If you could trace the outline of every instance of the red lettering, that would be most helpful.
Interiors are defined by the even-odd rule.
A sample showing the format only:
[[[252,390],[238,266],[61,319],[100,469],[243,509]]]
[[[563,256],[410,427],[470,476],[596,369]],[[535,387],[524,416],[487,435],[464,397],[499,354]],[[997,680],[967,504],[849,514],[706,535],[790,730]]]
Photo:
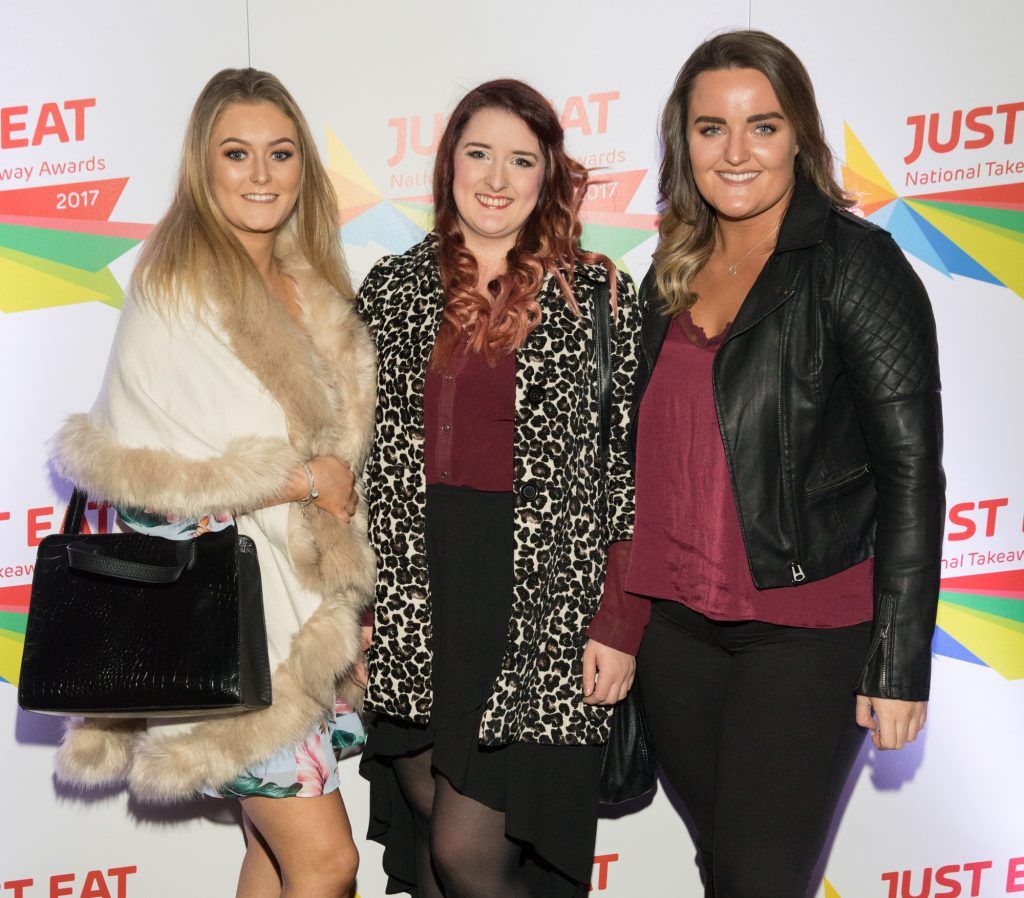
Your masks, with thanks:
[[[936,871],[935,882],[936,886],[945,886],[949,887],[949,891],[935,893],[935,898],[958,898],[962,890],[961,885],[958,880],[949,878],[950,875],[960,871],[960,864],[943,866]]]
[[[117,883],[117,887],[116,898],[127,898],[126,876],[136,873],[138,868],[134,865],[125,867],[111,868],[107,870],[107,875],[114,878]]]
[[[10,512],[6,511],[2,511],[4,512],[0,512],[0,522],[10,520]]]
[[[68,887],[64,887],[62,883],[74,881],[75,873],[62,874],[51,876],[50,881],[50,890],[49,892],[50,898],[61,898],[72,894],[72,890]]]
[[[612,91],[610,92],[595,93],[588,96],[588,103],[598,103],[597,122],[597,133],[602,134],[607,132],[608,108],[609,103],[620,98],[619,91]]]
[[[1020,892],[1024,892],[1024,856],[1009,859],[1008,866],[1006,884],[1006,890],[1007,894]]]
[[[568,98],[561,117],[561,124],[564,131],[573,128],[579,128],[584,136],[590,136],[592,131],[582,96],[576,96]]]
[[[997,513],[999,508],[1009,505],[1009,498],[1002,498],[1000,499],[993,499],[983,500],[978,503],[979,509],[986,509],[988,512],[985,535],[989,537],[993,536],[995,532],[996,519]]]
[[[435,153],[439,144],[444,124],[444,116],[440,113],[435,113],[433,124],[433,135],[429,144],[424,144],[421,139],[421,116],[413,116],[411,131],[411,144],[414,151],[421,155],[430,155]]]
[[[4,890],[13,890],[14,894],[13,898],[24,898],[23,888],[34,884],[34,879],[23,879],[21,880],[7,881],[3,883]]]
[[[992,861],[979,861],[962,865],[965,872],[972,871],[971,890],[970,894],[971,898],[978,898],[980,891],[982,870],[993,867]]]
[[[594,856],[594,863],[597,868],[597,878],[596,885],[591,883],[590,891],[599,891],[607,889],[608,885],[608,866],[619,859],[619,853]]]
[[[27,138],[13,138],[12,133],[26,130],[26,122],[15,121],[13,117],[28,115],[28,106],[16,106],[0,108],[0,149],[8,149],[26,147],[29,143]]]
[[[80,98],[82,99],[69,100],[65,101],[63,105],[64,110],[75,112],[74,141],[81,141],[85,139],[85,120],[84,109],[95,107],[96,103],[96,98]]]
[[[110,528],[110,504],[106,502],[100,503],[89,501],[87,505],[88,510],[97,510],[97,533],[104,534],[109,532]]]
[[[58,104],[54,103],[45,103],[41,108],[32,140],[32,146],[38,146],[45,136],[56,135],[61,143],[68,143],[69,137]]]
[[[978,107],[969,111],[966,118],[966,125],[968,130],[982,136],[966,140],[964,144],[964,149],[973,149],[985,147],[992,143],[994,136],[994,130],[988,123],[978,121],[979,117],[991,115],[993,111],[992,107]]]
[[[79,898],[112,898],[101,870],[91,870],[86,876],[82,891]]]
[[[949,512],[949,520],[953,524],[964,528],[958,532],[949,533],[947,537],[949,541],[956,541],[965,540],[970,538],[976,533],[976,526],[971,518],[964,516],[965,512],[972,511],[975,507],[975,503],[971,502],[966,502],[953,505]]]
[[[962,110],[954,110],[950,130],[950,137],[945,141],[940,141],[938,135],[938,128],[940,120],[940,113],[932,113],[929,118],[929,127],[928,140],[930,148],[937,153],[944,153],[952,151],[959,144],[962,118]]]
[[[1024,111],[1024,102],[1015,102],[1017,103],[1003,104],[996,107],[996,112],[1004,115],[1006,120],[1004,135],[1004,143],[1009,144],[1013,143],[1014,139],[1016,119],[1017,113]]]
[[[928,898],[931,889],[932,869],[929,867],[924,869],[922,877],[921,891],[916,894],[911,893],[912,870],[904,870],[902,875],[901,892],[901,898]]]
[[[909,165],[918,159],[923,149],[926,117],[923,115],[917,115],[907,117],[906,123],[915,128],[914,143],[910,153],[904,157],[904,162]]]
[[[39,545],[42,539],[41,534],[52,529],[53,525],[51,521],[42,519],[46,516],[54,514],[54,508],[50,506],[29,509],[27,520],[27,545],[30,547],[35,547]]]
[[[396,129],[396,150],[387,161],[387,165],[391,167],[395,166],[404,158],[406,145],[406,118],[393,118],[388,120],[388,127],[392,127]]]
[[[895,871],[890,871],[882,874],[881,878],[884,882],[888,882],[889,888],[887,898],[897,898],[897,893],[899,878],[899,874]]]

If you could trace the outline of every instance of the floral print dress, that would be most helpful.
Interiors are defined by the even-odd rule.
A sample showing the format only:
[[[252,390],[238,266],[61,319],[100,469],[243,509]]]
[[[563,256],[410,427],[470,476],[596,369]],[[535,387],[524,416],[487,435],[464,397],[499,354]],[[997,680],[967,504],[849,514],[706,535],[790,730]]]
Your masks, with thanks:
[[[359,753],[365,740],[365,733],[359,714],[346,702],[337,700],[334,709],[325,709],[323,718],[301,742],[283,748],[261,763],[241,770],[234,780],[218,789],[207,788],[202,793],[212,797],[244,798],[254,796],[277,798],[322,796],[339,789],[338,762],[344,757]],[[134,531],[173,540],[191,539],[208,532],[216,532],[234,524],[231,515],[205,515],[197,519],[173,518],[134,508],[117,507],[117,512],[123,524]]]

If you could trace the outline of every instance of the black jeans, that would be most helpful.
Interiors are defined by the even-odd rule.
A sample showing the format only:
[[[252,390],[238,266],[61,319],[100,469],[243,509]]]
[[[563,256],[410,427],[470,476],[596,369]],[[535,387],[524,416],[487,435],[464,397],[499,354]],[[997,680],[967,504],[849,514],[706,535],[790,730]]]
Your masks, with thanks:
[[[657,601],[637,659],[641,693],[659,762],[693,819],[706,898],[805,898],[842,788],[865,737],[855,722],[855,697],[853,691],[870,642],[870,623],[835,629],[809,629],[754,622],[717,622],[674,602]]]

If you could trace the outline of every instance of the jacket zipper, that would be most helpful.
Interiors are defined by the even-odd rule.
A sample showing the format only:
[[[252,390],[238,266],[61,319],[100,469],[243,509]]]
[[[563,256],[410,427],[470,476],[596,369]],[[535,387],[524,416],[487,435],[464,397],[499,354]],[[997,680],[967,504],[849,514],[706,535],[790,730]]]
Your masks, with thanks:
[[[891,646],[890,639],[895,603],[891,594],[883,594],[880,603],[879,611],[880,623],[879,628],[874,637],[865,662],[865,673],[876,653],[881,649],[882,657],[879,685],[884,698],[889,689],[889,670],[891,666]]]
[[[880,645],[882,653],[882,662],[880,674],[880,682],[882,693],[889,693],[889,669],[891,665],[891,645],[889,638],[891,634],[892,620],[895,604],[891,596],[886,596],[884,610],[882,626],[880,632]]]
[[[795,557],[788,561],[792,582],[798,584],[806,580],[806,575],[800,562],[801,555],[797,530],[794,516],[790,516],[790,491],[785,478],[786,456],[783,435],[784,430],[783,409],[783,368],[786,332],[784,327],[779,343],[777,417],[780,457],[780,477],[781,485],[780,508],[787,519],[786,523],[790,533]]]
[[[868,463],[824,483],[806,490],[805,495],[809,496],[838,487],[858,479],[871,470],[871,465]]]

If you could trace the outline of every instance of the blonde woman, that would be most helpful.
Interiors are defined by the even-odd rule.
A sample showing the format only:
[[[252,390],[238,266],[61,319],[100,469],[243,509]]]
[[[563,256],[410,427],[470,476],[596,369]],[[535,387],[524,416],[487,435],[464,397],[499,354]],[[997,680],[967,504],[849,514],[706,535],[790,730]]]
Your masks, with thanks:
[[[235,523],[258,547],[272,672],[273,704],[264,710],[182,723],[81,722],[71,727],[57,759],[60,778],[85,787],[126,781],[141,801],[171,802],[202,793],[240,798],[248,843],[237,890],[243,897],[336,898],[350,895],[358,859],[338,784],[335,750],[362,740],[354,706],[362,694],[352,675],[360,661],[359,617],[373,589],[374,561],[366,539],[365,512],[353,488],[371,438],[375,373],[373,348],[351,302],[353,295],[336,234],[336,200],[300,109],[276,77],[246,68],[219,72],[204,88],[190,115],[174,202],[143,249],[115,338],[102,390],[90,414],[71,417],[57,439],[57,467],[74,483],[117,504],[123,521],[135,529],[181,539]]]

